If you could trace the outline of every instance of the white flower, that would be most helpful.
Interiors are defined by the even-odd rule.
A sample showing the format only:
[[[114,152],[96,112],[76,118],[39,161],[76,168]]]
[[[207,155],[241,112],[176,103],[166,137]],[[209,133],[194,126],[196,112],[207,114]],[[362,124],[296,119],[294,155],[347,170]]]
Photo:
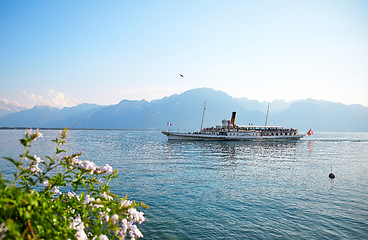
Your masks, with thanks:
[[[43,134],[40,132],[39,132],[38,128],[35,132],[31,132],[34,130],[30,129],[26,129],[28,130],[25,130],[25,134],[31,137],[35,136],[35,139],[43,137]]]
[[[8,228],[5,223],[1,223],[0,226],[0,239],[4,239],[6,235],[5,232],[9,231],[8,230]]]
[[[70,199],[71,198],[75,196],[75,193],[73,192],[68,191],[67,195]]]
[[[72,158],[70,163],[72,164],[70,165],[79,164],[80,163],[80,159],[79,161],[78,156],[76,156]]]
[[[68,207],[67,212],[70,213],[74,214],[75,213],[75,209],[74,209],[70,207]]]
[[[99,238],[99,240],[108,240],[108,237],[105,235],[100,235]]]
[[[100,196],[106,199],[107,200],[113,200],[113,197],[112,197],[105,192],[104,193],[100,193]]]
[[[32,164],[31,167],[31,171],[34,173],[38,173],[42,172],[43,169],[42,169],[38,167],[38,163],[34,164]]]
[[[30,164],[31,168],[29,169],[34,173],[38,173],[42,172],[43,169],[39,168],[39,163],[43,162],[44,161],[39,158],[41,157],[39,157],[35,155],[34,154],[34,159]]]
[[[101,219],[100,223],[102,224],[102,219],[105,219],[106,222],[110,221],[109,220],[109,215],[108,217],[107,213],[103,212],[99,212],[99,215]]]
[[[95,204],[91,207],[96,208],[103,208],[104,206],[99,204]]]
[[[60,191],[58,186],[54,186],[51,190],[52,193],[53,191],[54,195],[63,193]]]
[[[100,168],[100,171],[108,174],[112,174],[113,172],[113,171],[112,167],[108,164],[107,163],[104,167]]]
[[[119,237],[121,237],[121,239],[125,240],[125,235],[127,234],[122,231],[124,230],[119,230],[114,233]]]
[[[48,180],[46,180],[43,182],[43,186],[47,187],[51,185],[50,184]]]
[[[114,224],[117,224],[119,219],[118,215],[116,214],[115,213],[112,217],[111,215],[111,219]]]
[[[122,208],[126,208],[131,206],[133,203],[133,202],[129,200],[125,200],[121,202],[120,205]]]
[[[91,196],[87,194],[85,197],[83,204],[85,204],[85,205],[95,201],[96,200],[92,197],[89,197]]]
[[[81,219],[79,215],[73,220],[74,221],[70,224],[70,228],[77,230],[75,237],[79,240],[86,240],[88,239],[86,234],[84,230],[85,227],[84,224]]]
[[[90,161],[86,160],[79,162],[79,167],[86,170],[90,170],[91,172],[91,174],[98,169],[97,165],[94,163]]]
[[[77,230],[81,225],[82,224],[83,224],[83,228],[84,230],[84,225],[82,221],[81,220],[80,215],[79,215],[74,219],[72,220],[74,221],[70,224],[70,228],[72,228]]]
[[[128,229],[128,223],[126,218],[125,217],[122,221],[122,228],[123,234],[127,234],[126,233]]]
[[[75,235],[76,239],[79,240],[88,240],[88,238],[84,230],[77,230],[76,234]]]
[[[74,192],[72,192],[68,191],[67,195],[70,199],[74,197],[76,197],[79,202],[80,199],[79,195],[78,195]]]
[[[143,223],[141,222],[145,221],[145,219],[143,215],[145,214],[142,212],[136,211],[138,210],[134,208],[130,208],[129,210],[128,208],[128,212],[130,215],[130,220],[133,220],[139,223]]]
[[[38,138],[42,138],[43,136],[43,134],[42,133],[38,131],[38,128],[35,133],[36,135],[36,140]]]
[[[34,158],[36,163],[40,163],[44,161],[42,160],[41,159],[41,158],[35,155],[34,154]]]
[[[143,238],[143,235],[137,227],[136,225],[132,225],[130,229],[129,233],[132,239],[139,238]]]

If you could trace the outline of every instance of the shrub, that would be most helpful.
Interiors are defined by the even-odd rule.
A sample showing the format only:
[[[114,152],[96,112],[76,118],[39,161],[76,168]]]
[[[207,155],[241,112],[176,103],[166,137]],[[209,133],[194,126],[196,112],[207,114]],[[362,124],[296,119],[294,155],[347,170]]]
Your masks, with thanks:
[[[128,237],[132,239],[144,237],[136,226],[145,220],[143,212],[138,211],[136,207],[148,208],[144,203],[128,200],[126,196],[122,198],[110,191],[109,183],[113,179],[118,177],[117,171],[107,164],[103,166],[98,166],[89,160],[80,160],[81,152],[68,156],[62,148],[66,142],[67,128],[60,132],[60,137],[55,139],[56,149],[54,157],[47,156],[42,159],[38,156],[30,154],[30,146],[37,138],[42,137],[42,133],[38,131],[27,130],[24,138],[19,140],[24,147],[24,152],[18,161],[12,158],[4,158],[13,164],[16,169],[13,181],[5,180],[0,174],[0,239],[6,238],[15,239],[124,239]]]

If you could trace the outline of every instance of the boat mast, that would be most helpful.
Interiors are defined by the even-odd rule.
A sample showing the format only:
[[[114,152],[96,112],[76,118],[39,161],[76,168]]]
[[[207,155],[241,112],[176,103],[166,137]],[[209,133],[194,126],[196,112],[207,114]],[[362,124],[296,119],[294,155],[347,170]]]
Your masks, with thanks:
[[[205,115],[206,105],[206,100],[205,100],[203,112],[201,124],[201,126],[200,130],[202,131],[203,127],[204,115]]]
[[[268,103],[268,107],[266,117],[265,126],[267,126],[268,116],[270,103]]]

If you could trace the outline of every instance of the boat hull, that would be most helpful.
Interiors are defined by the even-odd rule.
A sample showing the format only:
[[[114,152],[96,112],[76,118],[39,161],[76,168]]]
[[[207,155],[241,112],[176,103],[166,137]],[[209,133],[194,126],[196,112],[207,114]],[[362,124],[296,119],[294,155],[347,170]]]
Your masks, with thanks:
[[[305,135],[306,134],[302,134],[283,136],[238,136],[216,135],[210,135],[198,133],[182,133],[163,131],[165,132],[161,132],[168,137],[168,140],[185,140],[206,141],[252,141],[273,140],[298,140],[304,137]]]

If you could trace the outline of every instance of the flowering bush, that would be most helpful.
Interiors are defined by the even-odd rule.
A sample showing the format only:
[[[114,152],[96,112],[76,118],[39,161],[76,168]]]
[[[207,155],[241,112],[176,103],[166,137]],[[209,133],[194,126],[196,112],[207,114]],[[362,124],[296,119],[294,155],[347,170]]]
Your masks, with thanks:
[[[109,191],[109,183],[113,178],[117,178],[117,171],[107,164],[101,167],[90,161],[78,159],[82,153],[77,153],[70,156],[65,156],[65,150],[60,149],[65,143],[67,131],[65,128],[61,133],[59,137],[52,141],[56,143],[56,151],[53,157],[47,156],[43,159],[29,153],[30,144],[43,135],[38,131],[26,131],[25,138],[20,140],[25,149],[19,161],[9,158],[4,158],[12,163],[16,168],[13,182],[3,179],[0,174],[0,238],[15,239],[104,239],[134,239],[144,237],[136,226],[145,220],[143,212],[138,211],[136,207],[148,208],[145,204],[129,200],[125,197],[121,198]]]

